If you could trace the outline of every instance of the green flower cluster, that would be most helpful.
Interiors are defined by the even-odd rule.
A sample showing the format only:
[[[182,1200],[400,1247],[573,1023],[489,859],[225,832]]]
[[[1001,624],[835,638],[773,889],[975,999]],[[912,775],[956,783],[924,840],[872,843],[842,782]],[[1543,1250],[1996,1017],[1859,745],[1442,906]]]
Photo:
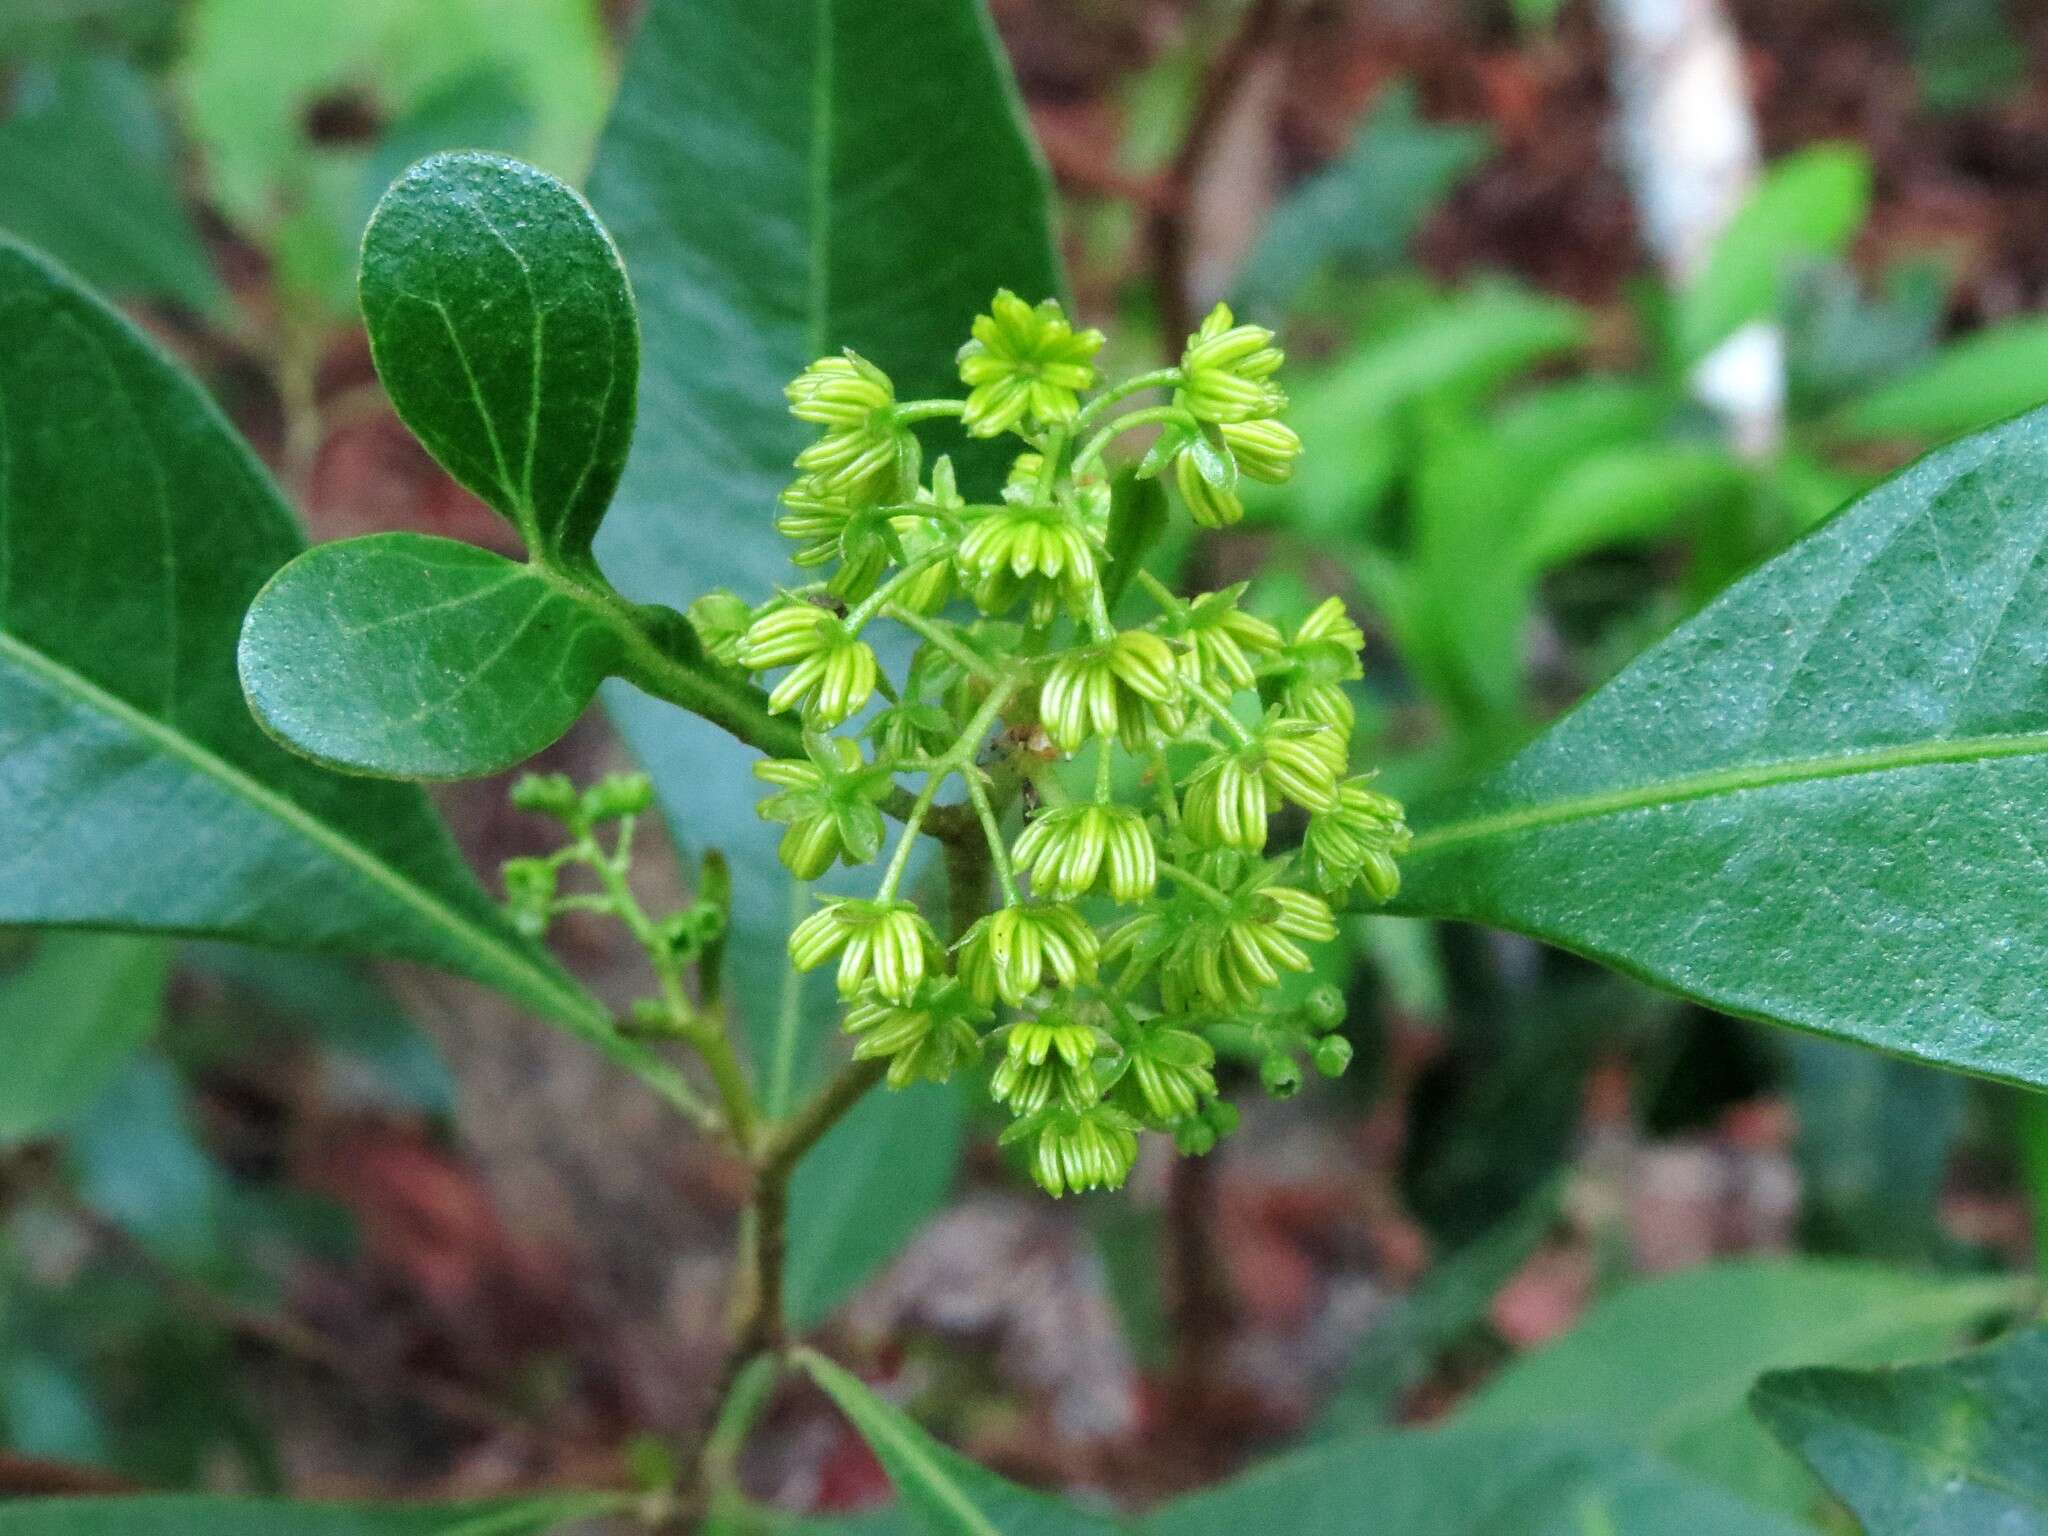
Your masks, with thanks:
[[[945,1079],[981,1057],[1032,1175],[1052,1194],[1121,1185],[1148,1129],[1199,1155],[1237,1123],[1217,1084],[1223,1059],[1250,1061],[1275,1095],[1300,1086],[1302,1060],[1333,1076],[1349,1059],[1335,990],[1289,984],[1337,932],[1333,902],[1392,897],[1408,838],[1400,806],[1350,769],[1354,711],[1344,685],[1360,677],[1363,636],[1334,597],[1287,630],[1243,609],[1241,586],[1185,599],[1142,570],[1115,573],[1144,594],[1150,616],[1120,625],[1109,612],[1113,525],[1153,477],[1170,484],[1196,524],[1223,527],[1242,516],[1237,479],[1285,480],[1301,450],[1275,379],[1283,359],[1270,333],[1217,308],[1190,339],[1178,365],[1098,389],[1099,332],[1074,329],[1059,305],[1000,292],[958,357],[965,398],[901,401],[887,375],[856,354],[818,360],[789,387],[792,411],[819,432],[799,456],[778,524],[811,580],[753,607],[715,593],[691,611],[707,652],[768,682],[770,709],[800,717],[805,756],[762,763],[763,815],[786,826],[781,858],[802,879],[882,859],[891,797],[906,823],[871,896],[827,898],[792,934],[791,959],[802,970],[833,963],[857,1057],[885,1061],[890,1084]],[[904,889],[915,835],[936,817],[985,845],[994,906],[954,916],[950,944]],[[986,501],[967,500],[946,457],[925,468],[916,427],[952,417],[974,438],[1021,440],[1004,483]],[[886,676],[869,635],[878,623],[906,629],[916,644],[900,682]],[[1157,436],[1134,469],[1112,477],[1102,455],[1120,435],[1143,428]],[[965,798],[942,806],[939,791],[957,778]],[[1147,390],[1168,403],[1117,409]]]

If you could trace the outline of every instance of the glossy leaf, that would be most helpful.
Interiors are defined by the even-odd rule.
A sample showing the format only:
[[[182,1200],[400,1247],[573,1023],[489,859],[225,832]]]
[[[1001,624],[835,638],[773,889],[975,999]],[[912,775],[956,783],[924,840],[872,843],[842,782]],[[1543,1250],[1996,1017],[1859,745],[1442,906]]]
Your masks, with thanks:
[[[1599,1305],[1559,1341],[1515,1361],[1461,1409],[1458,1422],[1477,1428],[1576,1426],[1656,1449],[1703,1476],[1760,1499],[1798,1508],[1808,1500],[1808,1483],[1747,1414],[1743,1396],[1765,1370],[1819,1362],[1869,1364],[1940,1351],[1973,1324],[2016,1303],[2022,1286],[2011,1278],[1942,1279],[1871,1266],[1817,1262],[1729,1262],[1638,1284]]]
[[[380,202],[365,233],[360,292],[377,371],[400,416],[450,473],[515,525],[536,557],[580,561],[588,551],[624,465],[633,430],[640,353],[633,297],[617,251],[587,205],[569,187],[518,161],[475,151],[432,155],[401,177]]]
[[[125,296],[174,300],[198,311],[216,311],[225,300],[205,247],[182,203],[175,152],[148,81],[117,57],[76,54],[26,69],[12,84],[13,113],[0,123],[0,227],[48,251],[92,284]]]
[[[714,585],[758,602],[792,577],[789,546],[772,528],[776,502],[808,433],[788,415],[782,389],[808,361],[850,345],[892,373],[902,397],[959,392],[954,358],[974,315],[1001,285],[1036,299],[1063,287],[1049,233],[1044,176],[1027,140],[1015,93],[980,0],[651,0],[634,42],[589,190],[634,273],[645,341],[642,428],[600,547],[606,567],[629,597],[681,607]],[[756,818],[750,752],[712,727],[615,683],[605,697],[655,781],[673,831],[689,845],[722,847],[734,863],[735,935],[728,962],[740,1012],[758,1036],[774,1014],[790,913],[789,882],[775,858],[777,831]],[[968,489],[985,470],[956,451]]]
[[[900,1498],[908,1528],[933,1536],[1109,1536],[1119,1528],[1114,1521],[1017,1486],[938,1443],[896,1407],[883,1400],[851,1373],[810,1350],[799,1352],[797,1361],[849,1420],[881,1462]]]
[[[1113,610],[1154,548],[1173,526],[1164,484],[1156,477],[1140,479],[1131,470],[1120,472],[1112,481],[1112,500],[1106,540],[1106,560],[1102,581],[1105,601]]]
[[[241,697],[233,656],[243,614],[257,590],[302,544],[268,479],[203,394],[119,318],[23,248],[0,243],[0,332],[18,339],[0,357],[0,796],[13,820],[0,852],[0,922],[147,929],[412,959],[475,977],[640,1059],[614,1040],[593,1003],[541,952],[514,932],[473,880],[426,802],[415,789],[340,778],[277,749],[257,727]]]
[[[943,1204],[951,1190],[965,1135],[965,1084],[917,1085],[899,1091],[873,1090],[829,1132],[796,1171],[790,1195],[789,1264],[785,1282],[790,1319],[799,1330],[816,1326],[890,1259]]]
[[[340,769],[408,779],[468,778],[513,766],[556,741],[585,710],[603,678],[619,665],[621,643],[616,625],[584,596],[540,569],[464,543],[412,533],[392,533],[322,545],[295,558],[263,588],[249,611],[240,646],[242,684],[259,721],[287,746]]]
[[[2048,319],[2028,317],[1985,328],[1957,341],[1919,367],[1890,380],[1845,407],[1837,423],[1842,431],[1858,436],[1940,438],[1975,430],[2048,401]]]
[[[1758,1383],[1749,1400],[1759,1417],[1798,1454],[1857,1517],[1868,1536],[2034,1536],[2048,1533],[2048,1328],[2036,1327],[1950,1361],[1901,1369],[1868,1371],[1828,1368],[1773,1373]]]
[[[22,969],[0,975],[0,1047],[7,1063],[0,1075],[0,1146],[37,1137],[63,1124],[102,1092],[160,1021],[169,965],[169,946],[159,939],[53,933],[45,937]]]
[[[1547,1430],[1483,1430],[1454,1427],[1426,1432],[1388,1433],[1335,1441],[1267,1463],[1221,1486],[1172,1502],[1137,1525],[1140,1536],[1240,1536],[1284,1529],[1291,1536],[1513,1536],[1795,1536],[1812,1528],[1756,1508],[1633,1447],[1600,1437]]]
[[[1501,770],[1448,803],[1421,807],[1398,910],[1516,928],[1733,1013],[1834,1034],[1945,1066],[2031,1083],[2048,1082],[2048,1038],[2039,1029],[2048,956],[2033,909],[2048,858],[2029,833],[2048,801],[2048,563],[2048,419],[2037,415],[1932,454],[1725,593]]]
[[[0,1536],[540,1536],[573,1520],[594,1518],[617,1511],[625,1501],[617,1494],[555,1494],[527,1499],[457,1505],[320,1505],[182,1495],[127,1498],[50,1499],[0,1503]]]

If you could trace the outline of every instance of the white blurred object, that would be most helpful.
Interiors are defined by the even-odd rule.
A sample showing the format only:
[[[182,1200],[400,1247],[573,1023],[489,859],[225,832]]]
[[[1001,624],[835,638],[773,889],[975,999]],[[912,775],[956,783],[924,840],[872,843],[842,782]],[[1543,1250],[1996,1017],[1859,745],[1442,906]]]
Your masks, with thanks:
[[[1757,133],[1737,36],[1720,0],[1601,0],[1601,13],[1610,39],[1612,72],[1621,107],[1620,132],[1625,161],[1647,242],[1674,288],[1684,288],[1698,277],[1716,241],[1753,187],[1761,167]],[[1695,395],[1726,422],[1732,446],[1748,458],[1764,457],[1782,438],[1785,389],[1784,341],[1778,327],[1760,322],[1738,332],[1696,365],[1691,380]]]

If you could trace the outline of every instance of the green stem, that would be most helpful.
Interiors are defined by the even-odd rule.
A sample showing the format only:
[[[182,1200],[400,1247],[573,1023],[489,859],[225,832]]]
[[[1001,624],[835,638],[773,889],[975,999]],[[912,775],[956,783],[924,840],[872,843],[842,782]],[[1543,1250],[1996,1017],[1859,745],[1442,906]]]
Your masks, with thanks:
[[[1016,905],[1020,899],[1008,852],[995,814],[987,793],[978,776],[971,773],[967,775],[967,789],[989,851],[990,859],[1006,905]]]
[[[926,555],[906,565],[849,612],[844,622],[848,632],[856,634],[887,604],[896,593],[923,575],[933,566],[950,557],[949,553],[943,551]]]
[[[1099,804],[1107,804],[1111,798],[1112,758],[1112,743],[1107,737],[1098,740],[1095,769],[1094,799]]]
[[[1136,581],[1166,614],[1174,615],[1183,611],[1187,604],[1156,576],[1141,566],[1134,573]]]
[[[888,617],[945,653],[972,675],[987,683],[994,684],[1004,680],[1005,674],[962,642],[947,630],[944,621],[933,621],[895,604],[888,611]]]
[[[1155,747],[1152,752],[1151,763],[1156,786],[1160,795],[1162,810],[1169,832],[1177,832],[1180,825],[1180,812],[1172,772],[1164,749]]]
[[[966,408],[966,401],[957,399],[934,398],[900,403],[894,408],[893,415],[898,423],[909,424],[931,419],[962,416]]]
[[[1247,727],[1231,712],[1226,701],[1219,699],[1207,685],[1197,682],[1189,682],[1189,691],[1203,709],[1229,733],[1241,748],[1253,745],[1255,739]]]
[[[1168,367],[1141,374],[1109,388],[1089,402],[1080,410],[1071,428],[1075,435],[1083,433],[1113,405],[1132,394],[1151,389],[1177,387],[1183,379],[1178,367]]]
[[[1194,894],[1222,910],[1229,910],[1232,905],[1230,898],[1216,887],[1177,865],[1167,861],[1161,861],[1159,865],[1160,873],[1171,878]]]
[[[1098,458],[1110,441],[1120,434],[1146,425],[1170,423],[1193,427],[1196,421],[1186,410],[1173,406],[1157,406],[1140,409],[1120,417],[1101,428],[1073,459],[1072,473],[1077,476],[1083,474],[1088,466]]]

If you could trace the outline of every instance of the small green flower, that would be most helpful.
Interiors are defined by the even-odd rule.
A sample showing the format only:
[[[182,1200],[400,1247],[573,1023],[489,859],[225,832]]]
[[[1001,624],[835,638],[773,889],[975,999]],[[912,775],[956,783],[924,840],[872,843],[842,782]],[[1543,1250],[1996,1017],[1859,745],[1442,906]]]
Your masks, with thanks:
[[[850,350],[841,356],[818,359],[786,388],[793,416],[823,428],[823,434],[796,457],[796,466],[811,481],[816,494],[845,496],[852,505],[864,505],[893,496],[906,500],[916,485],[921,454],[914,434],[896,420],[894,385],[880,369]]]
[[[515,927],[529,937],[538,938],[545,934],[552,920],[557,889],[558,873],[556,864],[548,859],[524,857],[505,860],[501,870],[508,913]]]
[[[782,713],[803,705],[809,723],[829,730],[859,712],[873,695],[880,670],[873,649],[855,636],[835,614],[798,599],[772,607],[755,619],[738,644],[739,661],[751,672],[787,665],[793,668],[769,695],[770,712]]]
[[[799,924],[789,939],[789,953],[796,970],[809,971],[838,954],[837,986],[842,997],[853,997],[871,982],[877,994],[895,1003],[908,1003],[929,971],[942,965],[943,953],[928,923],[910,902],[837,897]]]
[[[806,737],[807,759],[765,759],[754,763],[754,775],[782,789],[763,800],[756,809],[763,818],[788,825],[778,850],[781,861],[800,880],[816,880],[840,857],[850,866],[865,863],[878,856],[886,833],[878,805],[891,789],[887,770],[865,764],[857,746],[851,741]]]
[[[992,509],[974,523],[960,543],[957,560],[970,578],[986,578],[1003,572],[1020,579],[1036,575],[1072,587],[1086,587],[1096,582],[1098,569],[1092,535],[1067,509],[1050,503],[1012,502]]]
[[[1279,654],[1283,643],[1279,631],[1267,621],[1242,611],[1237,605],[1247,585],[1243,583],[1200,596],[1164,620],[1167,634],[1183,643],[1179,658],[1181,670],[1191,681],[1221,687],[1227,694],[1254,688],[1258,677],[1251,657],[1268,658]]]
[[[1092,329],[1075,332],[1058,302],[1049,298],[1033,307],[1005,288],[996,293],[990,312],[974,318],[971,339],[958,352],[960,378],[970,387],[963,420],[970,434],[982,437],[995,437],[1028,417],[1039,426],[1066,425],[1078,411],[1078,392],[1093,388],[1097,373],[1089,361],[1105,343],[1102,332]]]
[[[1030,1165],[1033,1179],[1056,1199],[1069,1189],[1078,1192],[1121,1187],[1136,1160],[1138,1123],[1122,1109],[1100,1102],[1079,1108],[1053,1105],[1016,1121],[998,1140],[1005,1145],[1034,1140]]]
[[[1340,684],[1363,677],[1361,655],[1366,638],[1349,616],[1340,597],[1330,597],[1302,621],[1283,650],[1278,696],[1289,714],[1322,722],[1348,734],[1355,723],[1355,707]]]
[[[1262,723],[1257,734],[1255,749],[1268,790],[1312,813],[1333,809],[1337,799],[1337,777],[1345,765],[1346,745],[1345,734],[1321,722],[1276,716]]]
[[[1190,339],[1181,359],[1183,382],[1176,401],[1200,420],[1213,423],[1240,423],[1277,415],[1286,405],[1286,396],[1270,381],[1285,359],[1280,350],[1272,346],[1273,332],[1260,326],[1236,324],[1228,305],[1217,304]]]
[[[1273,418],[1259,418],[1246,421],[1224,423],[1218,428],[1240,471],[1255,480],[1271,484],[1280,484],[1290,479],[1302,449],[1301,438],[1290,428]]]
[[[1206,476],[1192,449],[1185,449],[1173,458],[1175,485],[1192,519],[1200,526],[1211,529],[1220,529],[1237,524],[1244,517],[1244,506],[1233,486],[1216,484]]]
[[[706,655],[726,666],[738,666],[740,641],[751,621],[752,609],[743,599],[725,589],[714,589],[697,598],[687,610],[687,617]]]
[[[1277,883],[1279,865],[1269,865],[1253,871],[1233,892],[1228,909],[1190,909],[1188,921],[1174,935],[1160,971],[1161,994],[1172,1011],[1202,1006],[1228,1010],[1252,1006],[1262,992],[1278,984],[1282,971],[1307,972],[1313,963],[1299,941],[1326,942],[1336,936],[1336,924],[1327,904],[1311,893]]]
[[[1005,907],[977,921],[958,944],[958,973],[977,1000],[987,1007],[998,997],[1011,1006],[1019,1006],[1050,979],[1064,989],[1093,979],[1099,950],[1095,932],[1073,907],[1047,901]]]
[[[842,492],[831,490],[815,476],[800,476],[779,494],[784,511],[776,517],[776,531],[799,546],[791,557],[793,564],[809,570],[840,558],[842,538],[857,508],[852,500]]]
[[[1315,886],[1333,896],[1358,882],[1374,901],[1385,903],[1398,893],[1401,875],[1396,858],[1407,851],[1411,838],[1400,803],[1370,788],[1370,776],[1359,776],[1340,785],[1333,809],[1311,817],[1302,842],[1304,867]]]
[[[1135,903],[1150,895],[1157,885],[1157,855],[1152,836],[1141,813],[1131,807],[1092,803],[1046,810],[1027,826],[1014,845],[1013,858],[1020,865],[1029,866],[1034,894],[1069,901],[1087,894],[1106,871],[1109,893],[1118,903]]]
[[[1182,806],[1182,823],[1188,834],[1203,846],[1236,848],[1253,853],[1265,848],[1271,807],[1266,780],[1256,755],[1231,750],[1215,754],[1196,769],[1186,785]]]
[[[981,1037],[977,1026],[989,1018],[989,1010],[977,1004],[957,979],[926,979],[908,1002],[894,1002],[872,990],[863,993],[849,1006],[842,1029],[857,1040],[853,1053],[856,1060],[887,1058],[889,1086],[899,1089],[918,1079],[942,1082],[980,1053]]]
[[[1157,1021],[1137,1031],[1126,1047],[1123,1060],[1110,1086],[1120,1089],[1130,1107],[1163,1127],[1175,1124],[1196,1113],[1204,1102],[1214,1097],[1217,1089],[1213,1071],[1215,1052],[1209,1042],[1194,1032]]]
[[[1005,1027],[1005,1054],[991,1078],[991,1095],[1019,1115],[1033,1114],[1054,1102],[1077,1108],[1094,1102],[1101,1094],[1091,1066],[1100,1040],[1095,1030],[1057,1011]]]
[[[1065,752],[1076,752],[1091,734],[1107,738],[1121,734],[1130,704],[1148,706],[1176,733],[1180,728],[1181,681],[1171,647],[1157,635],[1147,630],[1128,630],[1105,641],[1077,648],[1061,657],[1049,671],[1040,694],[1039,711],[1048,734]]]

